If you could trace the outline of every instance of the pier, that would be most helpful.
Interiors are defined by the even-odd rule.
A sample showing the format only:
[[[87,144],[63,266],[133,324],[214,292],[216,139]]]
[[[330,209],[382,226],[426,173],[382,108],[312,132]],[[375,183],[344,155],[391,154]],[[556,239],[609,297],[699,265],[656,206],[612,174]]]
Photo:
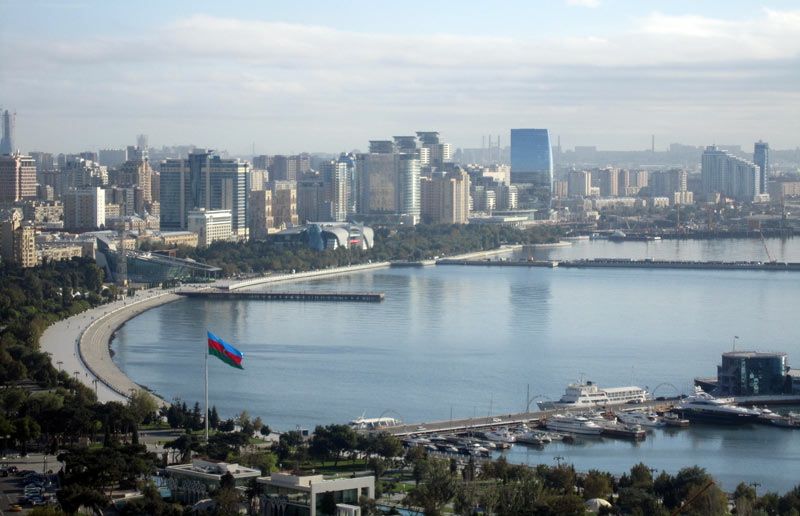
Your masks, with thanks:
[[[484,431],[493,427],[514,426],[534,422],[538,422],[556,414],[576,413],[585,412],[587,407],[572,409],[552,409],[494,416],[469,418],[381,427],[372,431],[377,432],[387,432],[398,437],[413,435],[440,433],[456,433],[472,431]],[[665,400],[651,400],[635,405],[617,405],[612,408],[617,410],[630,409],[639,409],[649,407],[660,410],[665,410],[671,407],[676,398]],[[633,438],[638,439],[639,437],[617,433],[616,436]],[[613,432],[606,435],[615,435]]]
[[[292,292],[268,291],[246,291],[214,289],[206,289],[202,290],[183,290],[175,292],[183,296],[193,298],[205,298],[218,299],[282,301],[329,302],[367,302],[378,303],[384,301],[385,293],[355,292],[308,292],[304,291]]]
[[[599,258],[597,259],[561,260],[519,261],[499,260],[461,260],[445,259],[436,261],[436,265],[454,265],[516,267],[574,268],[629,268],[662,269],[706,270],[752,270],[776,272],[800,272],[800,262],[767,262],[745,261],[689,261],[646,259],[612,258]]]

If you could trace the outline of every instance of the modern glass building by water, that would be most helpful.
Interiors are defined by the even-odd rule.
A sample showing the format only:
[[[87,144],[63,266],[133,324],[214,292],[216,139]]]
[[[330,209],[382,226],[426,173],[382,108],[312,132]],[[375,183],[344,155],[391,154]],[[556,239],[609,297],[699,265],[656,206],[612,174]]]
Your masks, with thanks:
[[[511,164],[511,183],[528,183],[540,186],[552,187],[553,173],[553,166],[552,151],[549,133],[548,129],[511,129],[511,148],[510,152]]]

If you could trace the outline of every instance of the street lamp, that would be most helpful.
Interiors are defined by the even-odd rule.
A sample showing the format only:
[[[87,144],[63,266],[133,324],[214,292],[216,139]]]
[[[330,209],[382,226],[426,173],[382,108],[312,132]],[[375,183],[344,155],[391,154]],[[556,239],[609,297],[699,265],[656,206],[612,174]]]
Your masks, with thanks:
[[[60,360],[56,362],[58,366],[60,372],[62,369],[63,361],[60,361]]]
[[[96,378],[92,380],[93,385],[94,383],[96,398],[98,395],[98,381],[100,381]]]
[[[734,336],[733,338],[732,345],[733,349],[731,350],[735,351],[736,343],[736,342],[739,338],[739,336]]]
[[[760,487],[761,485],[761,484],[757,482],[755,482],[748,484],[754,489],[754,493],[757,499],[757,487]]]

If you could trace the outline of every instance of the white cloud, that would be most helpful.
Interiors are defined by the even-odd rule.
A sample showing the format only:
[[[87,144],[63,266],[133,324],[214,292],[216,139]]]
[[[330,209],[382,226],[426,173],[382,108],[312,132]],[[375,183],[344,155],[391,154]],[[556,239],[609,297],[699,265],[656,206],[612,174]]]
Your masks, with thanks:
[[[633,131],[642,124],[679,126],[689,120],[698,131],[708,130],[720,120],[699,121],[694,113],[709,106],[732,111],[757,109],[743,101],[762,94],[784,107],[766,118],[774,128],[788,134],[799,109],[800,11],[765,10],[760,18],[736,21],[655,13],[635,21],[629,30],[612,34],[588,34],[583,37],[521,38],[440,34],[406,36],[346,31],[326,27],[195,15],[155,28],[147,34],[20,42],[15,48],[0,49],[0,60],[9,71],[0,77],[0,89],[13,95],[18,111],[33,110],[69,117],[94,116],[115,119],[160,120],[164,128],[179,126],[188,139],[201,138],[217,146],[254,137],[243,133],[240,120],[263,121],[263,131],[279,145],[311,137],[307,148],[351,148],[369,137],[384,137],[381,133],[364,135],[364,131],[398,132],[412,119],[452,134],[461,131],[481,132],[484,127],[520,125],[526,120],[546,117],[547,124],[598,124],[604,117]],[[206,127],[180,122],[205,117],[218,121]],[[642,120],[644,113],[658,113],[658,119]],[[220,144],[209,141],[214,136],[231,139]],[[131,128],[131,135],[146,128]],[[311,122],[314,130],[302,130]]]

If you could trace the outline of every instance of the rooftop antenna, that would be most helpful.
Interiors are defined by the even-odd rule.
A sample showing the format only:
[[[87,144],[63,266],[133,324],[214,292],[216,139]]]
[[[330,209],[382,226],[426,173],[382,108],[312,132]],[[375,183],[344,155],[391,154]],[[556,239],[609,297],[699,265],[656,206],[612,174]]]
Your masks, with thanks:
[[[734,336],[732,342],[732,351],[736,352],[735,351],[736,341],[741,337],[737,336]]]

